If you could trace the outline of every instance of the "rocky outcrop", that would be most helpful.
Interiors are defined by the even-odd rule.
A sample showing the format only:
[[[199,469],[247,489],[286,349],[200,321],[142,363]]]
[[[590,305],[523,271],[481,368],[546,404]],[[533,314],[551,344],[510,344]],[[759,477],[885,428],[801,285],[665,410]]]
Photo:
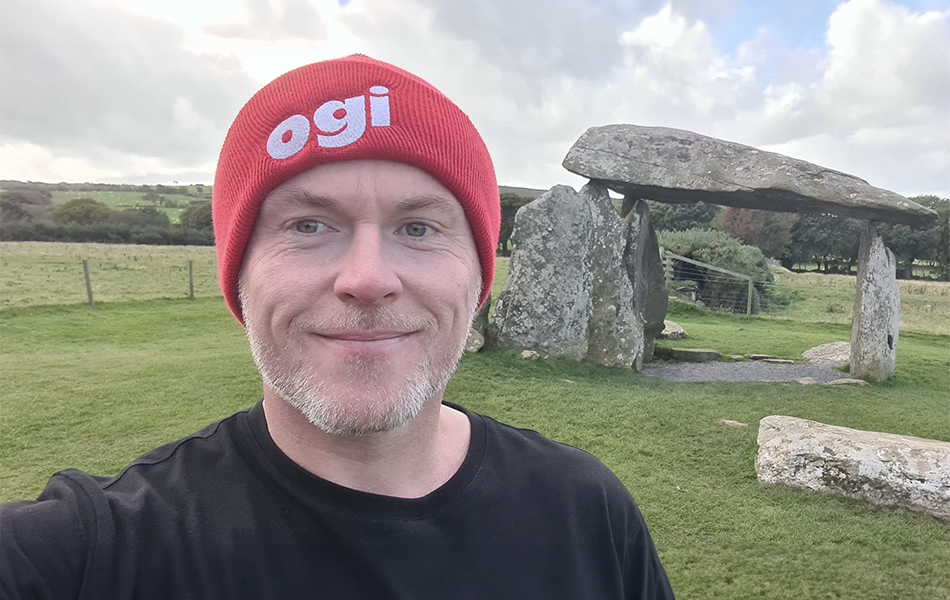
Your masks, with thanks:
[[[833,367],[840,367],[849,364],[850,360],[851,345],[847,342],[834,342],[817,346],[803,352],[802,356],[809,364]]]
[[[651,222],[646,202],[629,196],[624,199],[621,211],[627,225],[626,230],[627,242],[623,258],[624,266],[633,285],[635,311],[640,317],[643,323],[643,363],[653,360],[655,341],[664,329],[664,320],[667,312],[669,297],[666,289],[664,270],[657,237]]]
[[[546,355],[610,366],[640,369],[643,351],[643,325],[635,309],[634,290],[625,266],[626,226],[613,207],[606,188],[599,183],[589,183],[579,193],[566,186],[557,186],[520,210],[516,216],[512,240],[515,250],[509,266],[508,281],[496,305],[490,333],[494,346],[522,348],[538,351]]]
[[[765,484],[779,484],[822,493],[833,493],[866,500],[877,505],[906,508],[950,523],[950,443],[907,436],[850,429],[787,416],[770,416],[761,419],[758,435],[758,450],[755,467],[759,482]]]
[[[610,189],[629,197],[676,203],[704,202],[736,207],[785,212],[831,213],[851,217],[926,226],[936,221],[938,214],[893,192],[874,187],[857,177],[778,154],[677,129],[631,125],[608,125],[589,129],[573,145],[563,162],[565,168],[582,176],[605,183]]]
[[[881,382],[893,377],[895,369],[900,317],[900,296],[896,280],[896,264],[894,254],[886,248],[873,223],[869,222],[861,240],[858,259],[857,291],[852,319],[851,335],[850,374],[856,378],[866,378]]]

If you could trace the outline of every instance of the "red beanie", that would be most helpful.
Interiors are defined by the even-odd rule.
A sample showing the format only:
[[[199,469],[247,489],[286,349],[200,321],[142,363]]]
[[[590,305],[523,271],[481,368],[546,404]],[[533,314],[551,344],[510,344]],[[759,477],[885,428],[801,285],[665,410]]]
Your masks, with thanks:
[[[212,193],[212,210],[220,287],[230,311],[243,323],[237,289],[237,281],[245,250],[261,205],[267,194],[281,183],[321,163],[360,159],[383,159],[409,164],[425,170],[450,190],[463,207],[474,235],[482,271],[481,303],[490,295],[500,223],[500,200],[495,174],[487,148],[467,116],[451,101],[427,82],[396,67],[359,54],[305,66],[283,74],[255,94],[240,111],[227,134],[218,163]]]

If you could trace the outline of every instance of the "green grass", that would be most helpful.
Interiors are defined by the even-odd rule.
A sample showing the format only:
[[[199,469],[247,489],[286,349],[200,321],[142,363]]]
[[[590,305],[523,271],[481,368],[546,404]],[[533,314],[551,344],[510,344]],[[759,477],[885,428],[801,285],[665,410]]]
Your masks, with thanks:
[[[0,242],[0,307],[80,303],[87,301],[82,264],[83,258],[88,261],[94,302],[106,302],[155,298],[184,298],[188,296],[188,261],[192,260],[195,296],[220,296],[216,275],[215,248],[206,246],[157,246],[79,243],[17,242]]]
[[[777,413],[839,425],[950,441],[950,336],[901,334],[896,377],[886,384],[857,388],[768,384],[680,384],[652,379],[630,372],[557,361],[522,361],[514,351],[466,356],[445,397],[469,408],[590,451],[614,469],[640,504],[678,598],[854,598],[859,599],[950,598],[950,527],[900,510],[878,509],[860,501],[757,484],[753,466],[758,419]],[[0,310],[0,400],[0,500],[34,499],[53,472],[70,466],[103,475],[114,474],[140,453],[187,434],[258,400],[261,387],[240,328],[217,297],[194,300],[157,300],[86,306],[49,306]],[[726,353],[757,351],[793,358],[812,345],[847,338],[848,326],[809,324],[682,311],[675,317],[691,334],[682,344],[711,347]],[[716,423],[722,417],[750,424],[744,428],[723,428]]]
[[[103,203],[113,210],[120,210],[132,208],[154,207],[166,214],[172,223],[178,223],[180,214],[191,202],[202,198],[173,194],[162,195],[168,200],[180,204],[180,208],[156,206],[143,200],[144,193],[138,192],[104,191],[52,191],[54,206],[78,198],[89,198]]]
[[[793,273],[776,269],[774,288],[780,295],[792,296],[793,300],[786,309],[776,309],[771,315],[798,321],[850,324],[856,292],[856,277],[844,275],[826,275],[815,273]],[[897,280],[901,298],[901,331],[913,331],[946,334],[950,334],[950,282],[911,280]]]

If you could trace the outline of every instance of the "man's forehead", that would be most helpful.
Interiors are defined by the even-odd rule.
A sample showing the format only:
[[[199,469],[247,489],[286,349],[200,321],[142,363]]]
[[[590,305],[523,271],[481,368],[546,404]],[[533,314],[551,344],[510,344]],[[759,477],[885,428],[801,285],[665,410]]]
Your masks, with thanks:
[[[351,206],[371,203],[393,211],[434,211],[457,214],[465,214],[462,205],[444,185],[422,169],[406,164],[380,160],[358,160],[318,165],[284,182],[266,195],[265,204],[269,209],[300,208],[344,209]]]

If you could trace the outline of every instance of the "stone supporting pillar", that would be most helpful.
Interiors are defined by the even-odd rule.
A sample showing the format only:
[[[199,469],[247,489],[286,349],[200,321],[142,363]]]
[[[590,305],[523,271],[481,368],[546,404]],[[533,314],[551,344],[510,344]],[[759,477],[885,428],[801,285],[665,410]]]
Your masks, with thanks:
[[[861,239],[858,260],[857,288],[851,330],[850,372],[853,377],[869,379],[881,382],[890,378],[894,375],[900,320],[900,297],[896,279],[896,263],[894,254],[886,248],[873,222],[869,221]]]
[[[620,212],[627,224],[627,243],[624,254],[624,266],[634,287],[634,306],[643,323],[644,346],[642,362],[651,362],[654,357],[655,340],[664,328],[664,322],[668,307],[668,293],[666,287],[665,274],[657,237],[651,222],[647,204],[644,200],[626,195]]]

